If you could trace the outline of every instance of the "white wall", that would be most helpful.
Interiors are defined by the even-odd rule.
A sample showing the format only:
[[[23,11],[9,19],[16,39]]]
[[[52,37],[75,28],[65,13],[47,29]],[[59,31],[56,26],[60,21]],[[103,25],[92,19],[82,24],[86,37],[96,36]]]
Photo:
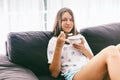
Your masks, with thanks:
[[[116,22],[120,22],[120,0],[47,0],[47,11],[44,10],[44,0],[0,0],[0,38],[0,54],[5,54],[5,41],[7,37],[7,34],[12,31],[18,32],[21,31],[29,31],[52,30],[53,28],[54,21],[57,13],[59,9],[63,7],[67,7],[72,9],[74,13],[76,24],[76,25],[78,28],[78,30],[82,28],[99,25],[104,24],[106,24]],[[47,14],[47,29],[45,28],[44,13],[45,11]]]
[[[61,0],[61,3],[60,2],[59,5],[61,4],[61,8],[62,7],[67,7],[72,9],[73,10],[76,22],[76,24],[78,28],[79,29],[87,27],[94,26],[98,25],[111,23],[116,22],[120,22],[120,0]],[[51,20],[48,23],[48,28],[49,26],[51,30],[52,27],[51,25],[53,22],[53,18],[54,18],[53,16],[57,14],[54,12],[53,12],[52,16],[51,14],[48,14],[49,17],[50,15],[53,17],[48,18]],[[52,4],[48,6],[49,9],[49,7],[53,8],[52,10],[58,12],[56,11],[60,9],[57,7],[53,7],[58,5],[54,3],[50,3]],[[52,1],[57,1],[55,0],[49,0],[49,2]],[[52,12],[50,9],[49,13],[52,13]]]
[[[14,32],[27,31],[38,31],[43,30],[41,31],[45,30],[44,23],[44,5],[43,0],[0,0],[0,29],[1,27],[0,32],[0,54],[5,54],[5,42],[7,38],[7,34],[10,32]]]

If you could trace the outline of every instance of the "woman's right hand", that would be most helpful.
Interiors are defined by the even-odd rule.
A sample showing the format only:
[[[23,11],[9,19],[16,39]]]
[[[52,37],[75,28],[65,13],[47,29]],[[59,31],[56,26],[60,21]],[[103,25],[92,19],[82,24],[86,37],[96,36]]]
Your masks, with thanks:
[[[56,47],[62,48],[65,42],[65,38],[66,38],[65,34],[62,30],[60,34],[58,37],[57,42],[57,46]]]

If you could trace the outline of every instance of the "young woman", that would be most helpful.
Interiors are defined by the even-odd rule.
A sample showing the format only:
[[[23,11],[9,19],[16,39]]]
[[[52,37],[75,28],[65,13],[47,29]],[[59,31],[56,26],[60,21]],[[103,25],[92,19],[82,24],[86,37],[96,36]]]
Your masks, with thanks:
[[[95,56],[93,54],[87,42],[83,36],[79,34],[78,33],[75,26],[74,17],[73,12],[68,8],[63,8],[58,11],[55,22],[53,32],[54,35],[50,40],[48,45],[48,49],[47,53],[48,57],[49,69],[53,77],[57,77],[61,71],[61,75],[63,75],[64,76],[66,80],[104,80],[107,74],[109,76],[108,80],[120,80],[120,75],[119,77],[120,69],[120,45],[114,46],[109,46],[104,49],[101,51]],[[75,42],[68,44],[67,42],[68,38],[70,33],[72,33],[73,36],[78,35],[80,38],[81,42],[79,43],[75,43]]]

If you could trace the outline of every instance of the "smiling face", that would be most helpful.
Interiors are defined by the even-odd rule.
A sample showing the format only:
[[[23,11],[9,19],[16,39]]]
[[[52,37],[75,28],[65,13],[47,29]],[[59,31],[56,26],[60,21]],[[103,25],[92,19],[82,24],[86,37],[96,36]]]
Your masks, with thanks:
[[[74,17],[72,10],[71,10],[68,8],[63,8],[59,10],[56,16],[56,17],[53,30],[53,34],[54,36],[58,36],[59,35],[61,31],[65,31],[64,32],[66,35],[70,33],[72,33],[74,35],[78,34],[77,30],[76,29]]]
[[[62,16],[62,23],[61,27],[62,25],[62,30],[66,33],[70,33],[73,28],[74,25],[72,24],[74,24],[73,19],[69,12],[65,12]]]

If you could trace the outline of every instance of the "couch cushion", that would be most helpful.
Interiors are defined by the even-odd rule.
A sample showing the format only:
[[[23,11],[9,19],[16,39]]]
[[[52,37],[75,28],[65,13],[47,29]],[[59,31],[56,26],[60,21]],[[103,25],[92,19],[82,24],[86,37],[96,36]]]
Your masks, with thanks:
[[[39,80],[31,70],[30,72],[30,70],[15,64],[11,63],[6,56],[2,55],[0,55],[0,80]]]
[[[82,32],[80,33],[84,35],[88,42],[88,43],[90,46],[92,50],[95,55],[101,50],[106,47],[110,45],[115,45],[119,43],[120,43],[120,23],[110,23],[112,24],[98,25],[100,26],[88,27],[90,28],[83,29],[79,32]]]
[[[49,39],[52,37],[52,32],[46,31],[47,32],[41,31],[29,31],[27,32],[13,32],[9,33],[8,38],[7,44],[7,48],[8,56],[11,61],[15,63],[26,67],[30,69],[34,72],[39,75],[49,74],[48,66],[47,57],[47,47]]]

